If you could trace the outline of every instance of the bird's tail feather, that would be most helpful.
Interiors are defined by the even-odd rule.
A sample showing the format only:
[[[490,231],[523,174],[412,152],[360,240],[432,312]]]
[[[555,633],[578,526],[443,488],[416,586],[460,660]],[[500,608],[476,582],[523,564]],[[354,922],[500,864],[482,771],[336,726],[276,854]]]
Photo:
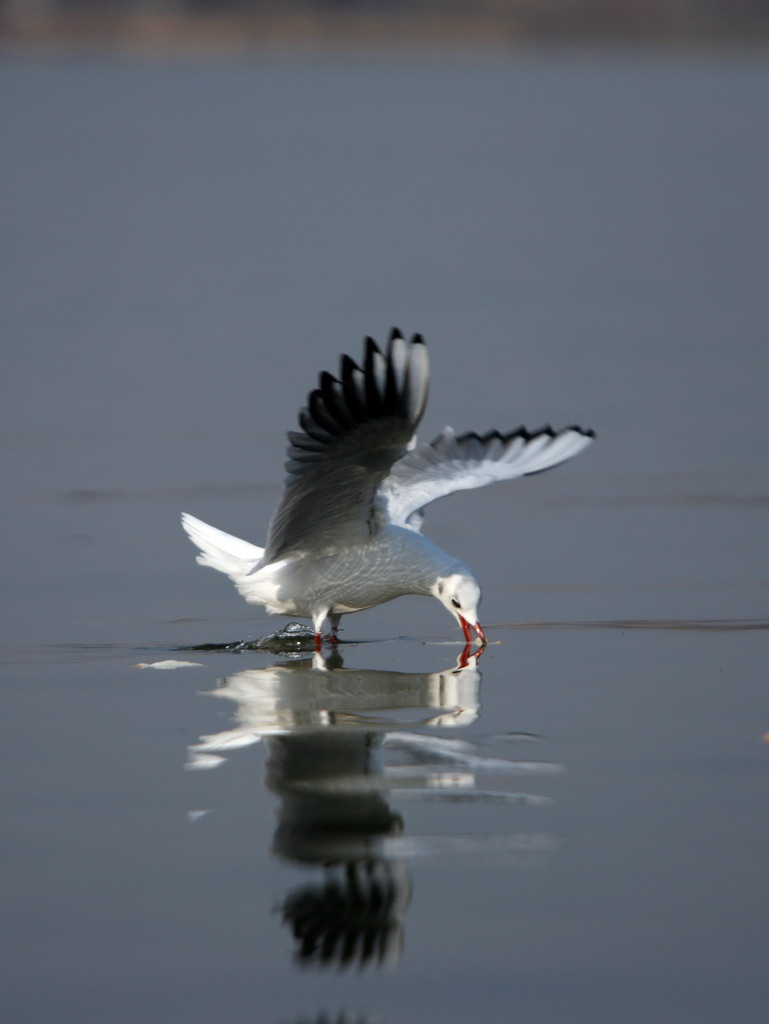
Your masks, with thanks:
[[[211,567],[227,575],[235,581],[254,568],[264,554],[264,549],[209,525],[187,513],[183,513],[181,519],[183,527],[190,539],[202,552],[195,558],[199,564]]]

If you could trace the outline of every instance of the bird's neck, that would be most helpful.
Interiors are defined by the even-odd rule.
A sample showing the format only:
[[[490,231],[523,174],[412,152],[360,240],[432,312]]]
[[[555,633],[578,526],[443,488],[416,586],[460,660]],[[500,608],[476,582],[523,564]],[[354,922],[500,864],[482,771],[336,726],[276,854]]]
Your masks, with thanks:
[[[408,592],[418,594],[433,595],[436,579],[458,572],[470,574],[470,570],[460,561],[447,553],[421,534],[407,528],[390,526],[387,532],[387,545],[394,560],[404,567],[409,583]]]

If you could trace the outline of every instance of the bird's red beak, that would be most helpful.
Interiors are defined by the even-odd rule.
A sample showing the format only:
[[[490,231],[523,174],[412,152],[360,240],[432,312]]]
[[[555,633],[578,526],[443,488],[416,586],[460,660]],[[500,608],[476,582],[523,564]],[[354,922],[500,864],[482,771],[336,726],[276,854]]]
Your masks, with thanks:
[[[472,626],[463,616],[459,615],[458,618],[461,625],[466,642],[471,643],[473,639],[472,630],[475,630],[477,641],[482,647],[486,645],[487,641],[482,627],[479,622]]]

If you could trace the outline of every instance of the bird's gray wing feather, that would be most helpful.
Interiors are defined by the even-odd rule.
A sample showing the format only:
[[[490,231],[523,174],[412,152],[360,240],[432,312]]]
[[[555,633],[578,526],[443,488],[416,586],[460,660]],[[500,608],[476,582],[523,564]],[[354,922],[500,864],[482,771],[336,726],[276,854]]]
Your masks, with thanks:
[[[382,495],[387,505],[390,518],[394,523],[420,530],[425,506],[440,498],[459,490],[477,488],[496,482],[545,471],[576,455],[595,439],[592,431],[573,426],[556,432],[550,426],[532,433],[522,427],[506,435],[494,430],[482,435],[470,432],[457,437],[452,427],[447,427],[430,443],[417,446],[402,456],[395,464],[382,486]]]
[[[377,491],[394,463],[405,454],[426,405],[429,373],[427,353],[421,336],[415,335],[407,342],[398,331],[392,331],[386,353],[367,337],[362,367],[347,356],[342,356],[339,379],[326,372],[320,375],[319,387],[310,393],[307,406],[299,413],[300,432],[290,432],[285,490],[271,522],[263,564],[308,550],[323,551],[365,540],[376,534],[386,515],[386,508]]]

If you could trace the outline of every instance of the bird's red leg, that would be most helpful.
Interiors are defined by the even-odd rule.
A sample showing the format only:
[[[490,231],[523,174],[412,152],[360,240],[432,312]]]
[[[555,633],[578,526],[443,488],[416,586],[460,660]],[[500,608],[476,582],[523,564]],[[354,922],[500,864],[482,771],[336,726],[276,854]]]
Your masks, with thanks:
[[[329,618],[330,622],[330,632],[323,637],[324,640],[333,646],[337,646],[339,643],[338,632],[341,618],[341,614],[330,614]]]

